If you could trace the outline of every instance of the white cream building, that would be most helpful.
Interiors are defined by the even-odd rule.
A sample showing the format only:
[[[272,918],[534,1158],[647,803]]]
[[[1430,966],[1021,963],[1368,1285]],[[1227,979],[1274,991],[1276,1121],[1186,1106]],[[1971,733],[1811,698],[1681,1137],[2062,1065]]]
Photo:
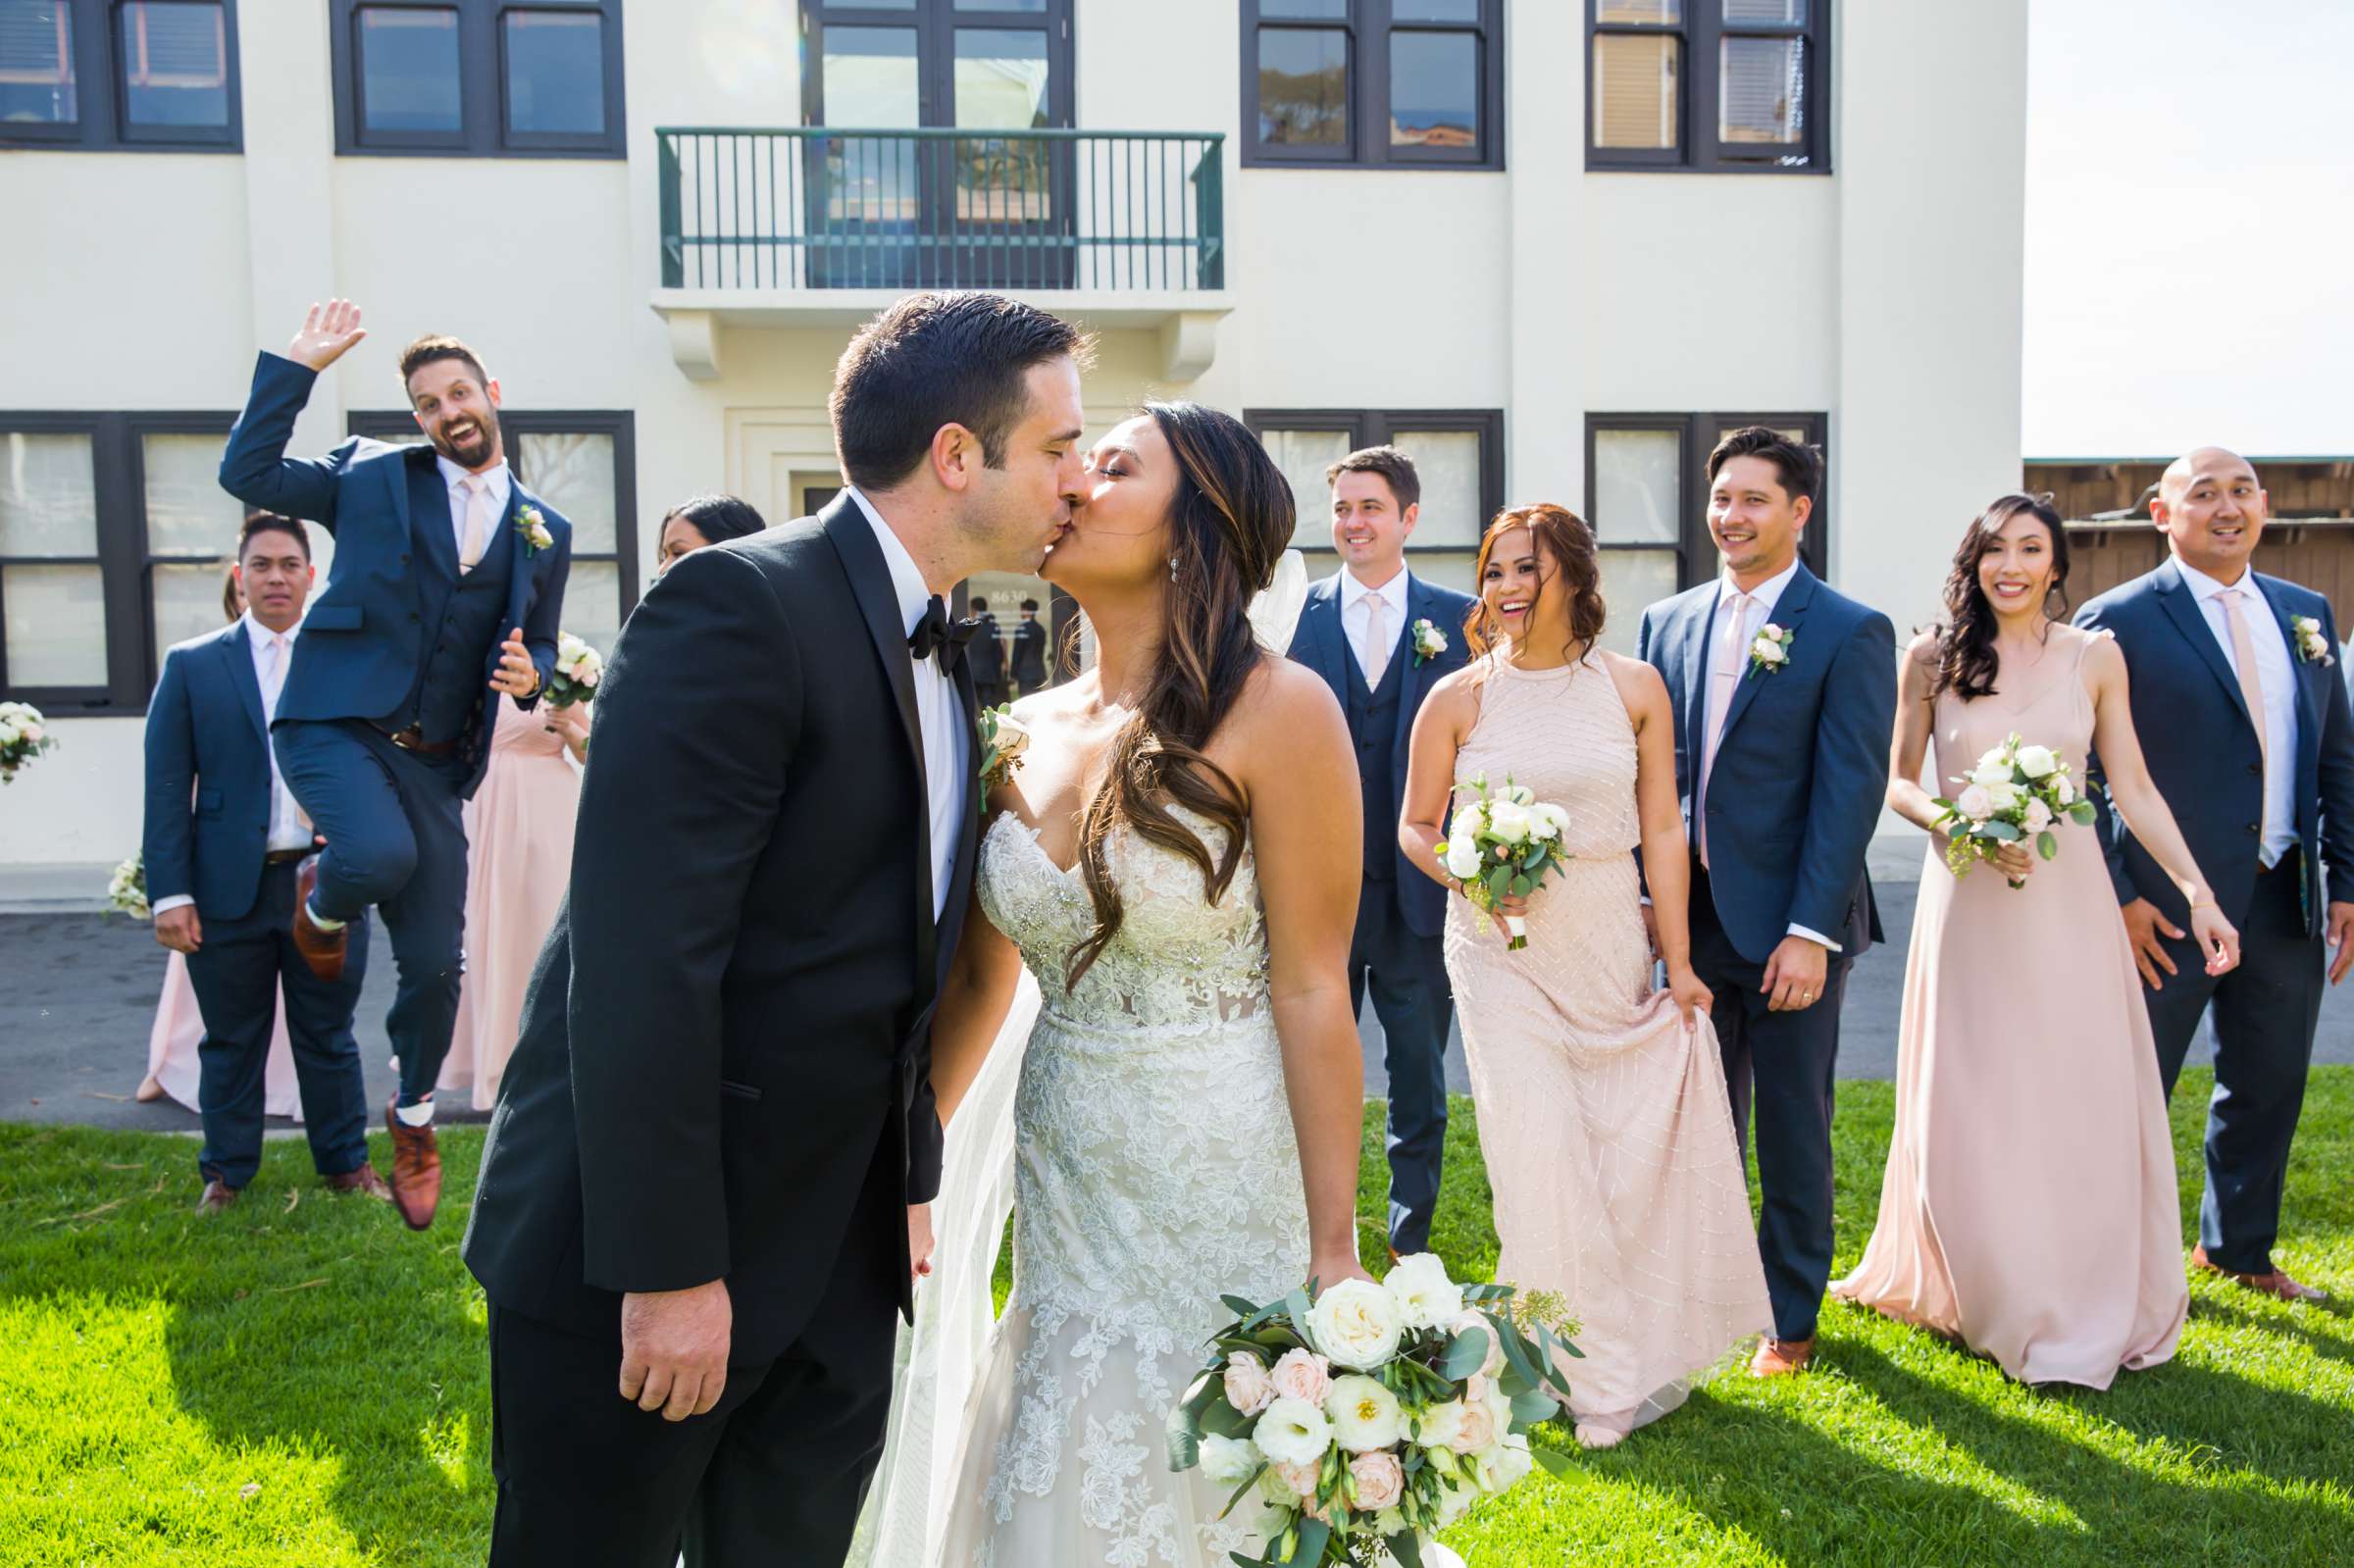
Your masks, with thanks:
[[[0,795],[0,875],[105,866],[137,844],[142,709],[161,648],[219,622],[218,570],[240,517],[210,476],[259,348],[281,349],[310,301],[340,293],[364,304],[371,336],[322,379],[293,449],[402,429],[397,350],[427,329],[473,341],[502,385],[517,462],[580,526],[567,625],[608,638],[646,580],[665,505],[699,490],[734,489],[780,521],[837,482],[823,410],[831,367],[852,324],[907,282],[998,280],[1100,331],[1087,405],[1099,428],[1149,396],[1186,396],[1246,414],[1296,479],[1305,546],[1324,544],[1322,464],[1356,442],[1391,438],[1422,462],[1417,570],[1467,586],[1470,544],[1496,505],[1550,497],[1596,522],[1619,638],[1647,598],[1709,576],[1698,463],[1718,429],[1762,418],[1823,444],[1829,484],[1809,550],[1833,582],[1910,625],[1927,619],[1952,538],[1985,500],[2019,482],[2025,0],[1944,7],[1904,0],[557,0],[372,4],[365,0],[0,0],[0,189],[13,216],[0,281],[0,693],[44,706],[61,746]],[[812,127],[963,129],[928,139],[828,135]]]

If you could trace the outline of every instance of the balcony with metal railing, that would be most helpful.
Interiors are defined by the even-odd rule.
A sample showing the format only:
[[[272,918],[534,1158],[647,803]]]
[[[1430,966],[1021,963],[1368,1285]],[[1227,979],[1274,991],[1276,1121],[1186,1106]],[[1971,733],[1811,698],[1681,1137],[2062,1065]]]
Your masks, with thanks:
[[[665,127],[657,130],[660,281],[652,305],[669,322],[674,358],[691,378],[716,378],[720,327],[853,325],[908,288],[996,288],[1094,327],[1157,328],[1164,374],[1174,380],[1196,378],[1214,354],[1216,321],[1227,312],[1222,133],[1062,130]]]

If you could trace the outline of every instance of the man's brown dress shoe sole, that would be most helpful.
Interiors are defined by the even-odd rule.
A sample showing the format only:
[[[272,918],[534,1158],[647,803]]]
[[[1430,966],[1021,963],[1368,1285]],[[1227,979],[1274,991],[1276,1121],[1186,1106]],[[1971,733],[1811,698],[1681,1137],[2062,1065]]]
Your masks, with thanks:
[[[365,1164],[354,1171],[323,1177],[323,1185],[339,1195],[356,1193],[388,1203],[393,1200],[393,1192],[384,1179],[372,1166]]]
[[[1804,1370],[1812,1361],[1816,1340],[1812,1338],[1801,1340],[1779,1340],[1769,1337],[1762,1340],[1751,1361],[1750,1370],[1754,1377],[1767,1378],[1791,1375]]]
[[[229,1187],[217,1179],[207,1181],[196,1206],[196,1212],[201,1216],[216,1215],[226,1210],[237,1201],[240,1189]]]
[[[393,1144],[394,1156],[390,1186],[392,1200],[407,1227],[421,1232],[430,1226],[436,1210],[441,1184],[441,1169],[433,1124],[412,1128],[400,1121],[394,1104],[387,1104],[386,1123]]]
[[[2321,1303],[2329,1300],[2328,1292],[2302,1284],[2277,1267],[2263,1274],[2243,1274],[2226,1269],[2209,1259],[2202,1245],[2194,1247],[2190,1260],[2194,1268],[2219,1275],[2249,1290],[2283,1301]]]
[[[297,951],[313,974],[323,982],[333,983],[340,980],[345,964],[348,928],[328,932],[316,927],[309,914],[310,902],[317,884],[319,856],[313,855],[300,862],[296,873],[295,895],[296,906],[291,929],[292,937]]]

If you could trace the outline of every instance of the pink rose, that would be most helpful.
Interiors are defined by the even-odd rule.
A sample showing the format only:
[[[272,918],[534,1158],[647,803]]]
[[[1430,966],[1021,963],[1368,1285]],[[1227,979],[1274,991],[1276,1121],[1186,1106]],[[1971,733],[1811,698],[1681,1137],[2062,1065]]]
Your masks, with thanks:
[[[582,684],[592,688],[597,685],[601,675],[601,670],[595,667],[591,667],[584,672],[580,678]]]
[[[1296,1464],[1276,1462],[1270,1466],[1286,1488],[1302,1498],[1312,1498],[1317,1489],[1321,1467],[1316,1464]]]
[[[1493,1407],[1485,1401],[1473,1402],[1467,1398],[1463,1404],[1461,1419],[1449,1444],[1458,1454],[1468,1454],[1482,1451],[1493,1445],[1499,1437]]]
[[[1396,1506],[1401,1499],[1404,1482],[1403,1468],[1395,1452],[1377,1451],[1357,1456],[1350,1463],[1350,1472],[1356,1484],[1356,1506],[1360,1510],[1372,1512]]]
[[[1256,1415],[1264,1411],[1277,1395],[1264,1366],[1249,1352],[1231,1352],[1223,1377],[1225,1395],[1231,1405],[1243,1415]]]
[[[1300,1399],[1321,1407],[1331,1385],[1328,1358],[1304,1348],[1294,1348],[1278,1359],[1267,1374],[1278,1396]]]

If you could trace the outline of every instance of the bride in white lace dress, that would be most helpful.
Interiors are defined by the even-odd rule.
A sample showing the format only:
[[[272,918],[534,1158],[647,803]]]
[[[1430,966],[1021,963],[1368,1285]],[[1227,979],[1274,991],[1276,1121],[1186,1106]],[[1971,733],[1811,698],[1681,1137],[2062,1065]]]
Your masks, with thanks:
[[[1090,455],[1087,496],[1045,570],[1087,610],[1098,641],[1095,669],[1016,708],[1033,737],[1018,775],[992,793],[971,919],[935,1027],[934,1083],[952,1147],[988,1133],[956,1118],[1027,967],[1042,998],[1018,1065],[1012,1095],[1014,1285],[961,1410],[938,1411],[960,1430],[944,1474],[896,1462],[877,1509],[894,1566],[1205,1568],[1259,1545],[1253,1501],[1222,1522],[1223,1493],[1167,1466],[1162,1422],[1202,1361],[1222,1291],[1267,1300],[1308,1280],[1356,1277],[1355,1215],[1362,1075],[1344,970],[1356,895],[1358,795],[1342,714],[1313,674],[1261,652],[1245,616],[1293,531],[1289,486],[1249,431],[1224,414],[1180,403],[1156,406],[1117,428]]]

